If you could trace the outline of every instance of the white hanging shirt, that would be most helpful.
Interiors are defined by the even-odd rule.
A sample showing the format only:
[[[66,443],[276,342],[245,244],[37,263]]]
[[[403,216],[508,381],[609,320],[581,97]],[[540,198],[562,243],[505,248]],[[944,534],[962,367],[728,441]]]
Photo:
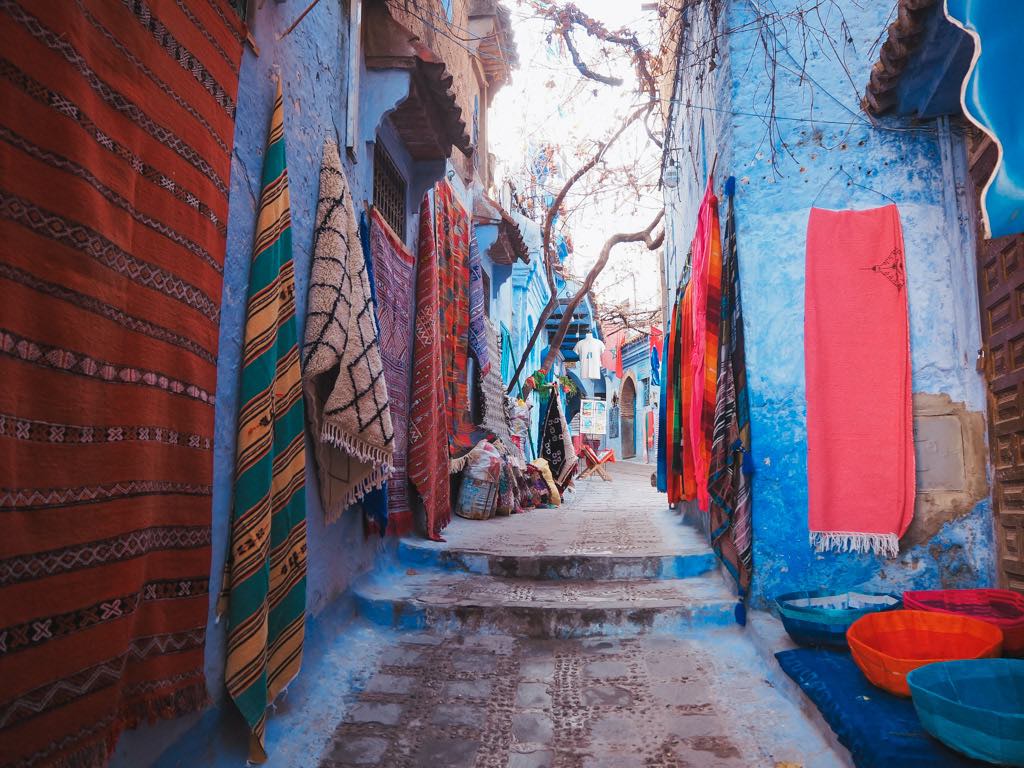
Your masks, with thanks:
[[[602,379],[600,358],[605,349],[605,344],[594,336],[589,335],[577,343],[574,348],[575,353],[580,357],[580,374],[581,378],[601,380]]]

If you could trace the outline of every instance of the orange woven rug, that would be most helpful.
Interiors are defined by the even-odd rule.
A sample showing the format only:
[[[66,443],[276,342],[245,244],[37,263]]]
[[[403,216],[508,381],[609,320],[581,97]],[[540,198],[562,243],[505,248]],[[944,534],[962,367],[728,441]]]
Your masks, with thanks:
[[[217,347],[237,80],[243,40],[239,19],[226,3],[87,0],[74,4],[1,0],[0,13],[0,295],[0,519],[0,763],[23,766],[103,766],[122,730],[143,721],[191,713],[206,702],[203,663],[210,570],[210,514]]]

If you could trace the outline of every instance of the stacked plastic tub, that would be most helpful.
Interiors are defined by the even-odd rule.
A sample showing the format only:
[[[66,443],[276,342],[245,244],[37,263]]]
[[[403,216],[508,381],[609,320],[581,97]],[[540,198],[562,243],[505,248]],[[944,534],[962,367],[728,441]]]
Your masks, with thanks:
[[[911,696],[919,718],[926,731],[946,745],[970,757],[1002,765],[1024,766],[1024,661],[998,658],[1001,654],[1020,655],[1024,652],[1024,597],[1005,590],[981,589],[907,592],[902,598],[905,609],[869,615],[855,621],[846,634],[854,660],[871,683],[898,695]]]

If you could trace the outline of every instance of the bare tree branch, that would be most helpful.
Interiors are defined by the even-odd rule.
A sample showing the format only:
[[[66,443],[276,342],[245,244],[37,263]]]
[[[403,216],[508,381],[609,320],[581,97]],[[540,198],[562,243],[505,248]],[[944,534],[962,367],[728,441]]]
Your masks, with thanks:
[[[576,308],[591,290],[595,281],[607,263],[612,249],[617,245],[629,242],[643,242],[649,250],[655,250],[661,246],[664,240],[664,228],[654,237],[653,232],[664,216],[664,211],[659,211],[652,221],[644,230],[630,233],[616,233],[606,240],[596,261],[589,271],[578,290],[566,305],[557,330],[550,344],[548,354],[543,362],[541,370],[549,370],[557,356],[559,348],[566,334]]]
[[[523,351],[514,373],[507,387],[507,392],[512,392],[522,373],[530,354],[550,317],[559,302],[555,273],[558,262],[552,243],[552,225],[572,187],[599,163],[607,151],[630,126],[653,108],[655,103],[651,102],[639,107],[624,118],[617,130],[604,142],[600,144],[595,152],[564,184],[547,209],[542,230],[542,255],[550,296],[549,300],[537,321],[530,338]]]
[[[624,84],[621,78],[603,75],[592,70],[581,58],[568,29],[563,29],[561,35],[566,44],[571,56],[573,62],[576,67],[584,77],[609,85],[618,86]]]

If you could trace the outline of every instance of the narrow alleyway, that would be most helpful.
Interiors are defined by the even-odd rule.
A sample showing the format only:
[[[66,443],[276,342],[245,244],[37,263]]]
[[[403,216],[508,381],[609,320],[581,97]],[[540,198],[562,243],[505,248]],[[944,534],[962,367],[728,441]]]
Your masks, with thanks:
[[[404,570],[374,573],[355,589],[363,613],[376,623],[409,628],[381,656],[380,665],[332,735],[319,763],[322,768],[386,767],[569,768],[739,767],[794,765],[813,768],[843,765],[798,709],[767,681],[768,670],[733,621],[734,600],[717,570],[714,556],[695,532],[663,509],[661,498],[650,487],[650,467],[622,464],[611,469],[615,481],[585,480],[565,507],[484,522],[456,520],[444,545],[408,539],[399,549]]]

